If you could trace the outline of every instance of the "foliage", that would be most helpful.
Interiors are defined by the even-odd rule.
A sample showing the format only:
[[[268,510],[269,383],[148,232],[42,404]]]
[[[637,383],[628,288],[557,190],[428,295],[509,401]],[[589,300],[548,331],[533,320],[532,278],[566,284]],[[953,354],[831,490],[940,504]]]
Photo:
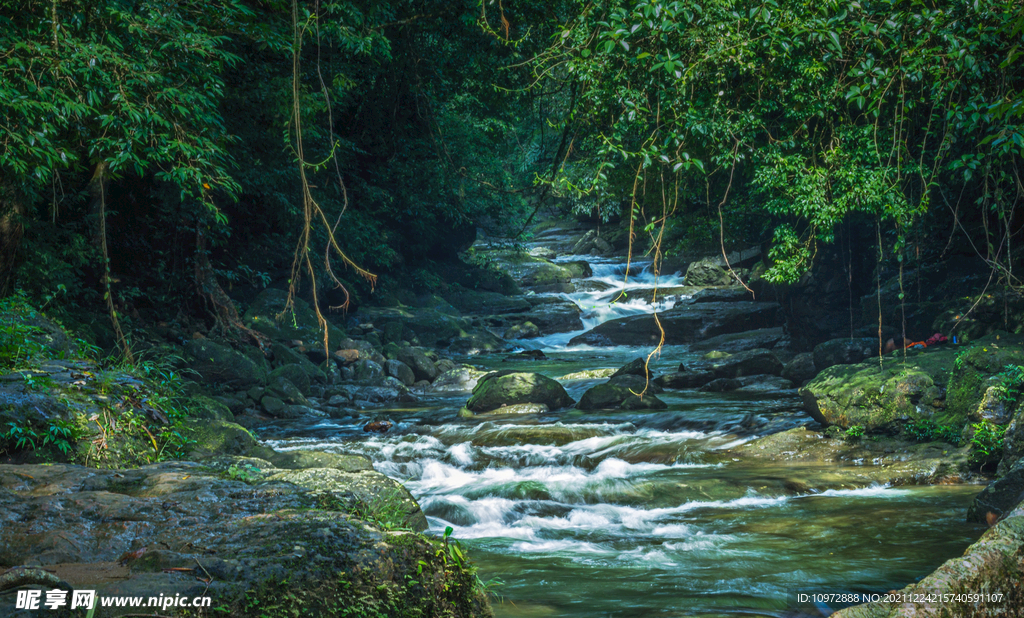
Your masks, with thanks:
[[[1003,440],[1007,427],[993,424],[987,421],[983,421],[970,426],[973,433],[971,440],[971,452],[970,459],[972,463],[983,469],[985,466],[998,464],[1003,454]]]
[[[917,442],[929,442],[939,440],[955,446],[959,446],[962,440],[962,428],[936,424],[932,419],[918,419],[906,423],[903,427],[905,434],[911,439]]]
[[[994,377],[998,382],[996,387],[1002,400],[1008,403],[1013,403],[1018,401],[1024,389],[1024,366],[1009,364],[1004,367],[1002,371]]]
[[[1024,87],[1023,67],[1006,59],[1020,41],[1016,21],[1024,12],[1016,3],[990,0],[971,4],[909,0],[887,3],[833,0],[815,3],[780,0],[718,0],[699,4],[656,0],[579,2],[549,49],[529,63],[539,90],[566,84],[574,93],[571,117],[576,149],[553,184],[562,195],[622,195],[630,201],[629,216],[650,228],[656,242],[658,227],[688,204],[688,196],[702,196],[699,208],[712,211],[732,202],[749,215],[762,217],[761,237],[739,240],[761,242],[775,234],[769,281],[793,281],[809,268],[820,244],[833,242],[836,226],[850,215],[883,222],[896,233],[891,245],[900,260],[909,228],[933,203],[974,209],[1001,229],[1002,237],[986,241],[1008,243],[1007,216],[1024,142],[1019,105],[1006,114],[1008,97],[1017,102]],[[987,258],[999,262],[1006,250],[989,246]]]
[[[860,425],[854,425],[846,429],[844,435],[846,439],[855,441],[860,439],[864,435],[865,431],[865,427]]]
[[[12,422],[7,422],[7,429],[0,431],[0,452],[31,451],[39,450],[50,454],[56,458],[66,458],[71,455],[76,443],[82,436],[82,431],[76,424],[62,419],[53,419],[44,426],[38,428],[30,424],[19,424]]]

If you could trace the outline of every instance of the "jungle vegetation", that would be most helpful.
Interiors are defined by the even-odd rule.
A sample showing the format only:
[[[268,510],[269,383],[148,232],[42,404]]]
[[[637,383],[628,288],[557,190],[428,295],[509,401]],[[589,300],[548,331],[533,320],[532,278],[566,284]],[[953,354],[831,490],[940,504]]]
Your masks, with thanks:
[[[113,318],[115,340],[140,310],[231,323],[233,296],[282,280],[330,305],[365,302],[403,285],[427,290],[438,282],[433,268],[469,246],[479,228],[515,243],[544,209],[629,228],[638,252],[656,246],[663,256],[762,244],[770,255],[769,281],[799,281],[844,225],[860,230],[856,250],[875,260],[935,260],[955,245],[987,264],[1000,284],[1019,290],[1024,96],[1024,63],[1020,62],[1024,8],[1016,1],[569,0],[59,0],[0,2],[0,295],[19,289],[51,312],[90,310]]]

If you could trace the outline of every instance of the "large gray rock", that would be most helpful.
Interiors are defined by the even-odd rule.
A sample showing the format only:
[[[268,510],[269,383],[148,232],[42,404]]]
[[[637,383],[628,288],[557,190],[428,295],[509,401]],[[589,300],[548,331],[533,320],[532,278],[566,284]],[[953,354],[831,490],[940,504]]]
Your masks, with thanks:
[[[572,406],[575,402],[558,382],[540,374],[524,372],[503,371],[489,374],[480,379],[465,407],[473,412],[487,412],[508,405],[528,403],[542,403],[553,409]]]
[[[813,354],[811,353],[801,353],[795,357],[785,365],[781,376],[797,384],[801,384],[808,380],[812,379],[818,374],[818,370],[815,364]]]
[[[586,410],[613,409],[623,408],[630,409],[663,409],[668,407],[651,392],[646,393],[641,397],[637,396],[639,392],[624,385],[618,384],[607,383],[597,385],[584,393],[577,405],[577,409]]]
[[[267,384],[276,384],[279,378],[284,378],[296,387],[304,397],[311,393],[311,381],[309,375],[297,365],[284,365],[268,373]]]
[[[819,344],[813,350],[814,365],[819,372],[825,369],[836,365],[853,364],[858,363],[872,356],[877,356],[879,351],[878,340],[873,338],[842,338],[830,340]]]
[[[185,344],[185,352],[191,368],[198,374],[198,379],[205,383],[228,386],[235,390],[241,390],[264,383],[266,379],[265,369],[242,353],[208,339],[194,339]]]
[[[655,382],[664,388],[673,389],[688,389],[699,388],[711,382],[717,378],[712,371],[687,371],[683,370],[676,373],[663,375],[656,378]]]
[[[716,358],[694,367],[681,367],[681,370],[688,369],[693,370],[710,371],[718,378],[738,378],[744,376],[767,374],[776,376],[781,375],[784,366],[775,354],[769,350],[759,349],[754,349]]]
[[[400,380],[404,385],[409,386],[413,385],[416,381],[416,377],[412,369],[405,363],[396,359],[391,359],[386,361],[384,366],[386,374]]]
[[[390,616],[426,616],[436,611],[437,596],[410,590],[408,580],[445,581],[450,587],[443,598],[469,616],[490,616],[486,601],[475,589],[472,574],[438,558],[435,546],[416,533],[382,527],[424,529],[427,523],[415,502],[396,482],[372,471],[345,472],[331,467],[292,471],[277,469],[266,458],[228,457],[213,464],[166,462],[138,469],[102,470],[73,466],[0,466],[0,510],[5,516],[0,531],[0,565],[38,564],[77,589],[94,589],[100,597],[118,595],[148,597],[158,590],[169,598],[213,595],[226,615],[247,616],[253,607],[267,608],[280,601],[281,581],[288,579],[287,593],[301,599],[302,610],[312,615],[358,615],[366,612],[365,600],[385,590],[404,591],[387,599]],[[190,571],[194,569],[212,582],[197,581]],[[0,615],[13,612],[13,601],[0,609]]]
[[[412,347],[404,347],[398,351],[397,359],[410,367],[415,375],[416,380],[422,380],[433,381],[438,375],[438,370],[434,361],[429,358],[423,350]]]
[[[727,286],[737,282],[728,271],[723,266],[719,265],[718,260],[714,258],[706,258],[690,264],[687,270],[685,278],[685,284],[693,286]]]
[[[690,349],[694,351],[719,351],[731,353],[760,348],[772,349],[787,338],[782,327],[775,327],[720,335],[691,344]]]
[[[713,302],[679,306],[657,315],[664,331],[666,345],[686,344],[723,334],[775,327],[781,325],[778,303],[744,301],[740,302]],[[628,345],[633,346],[644,346],[657,343],[662,334],[652,315],[644,314],[610,320],[571,340],[570,345],[586,344],[600,346]]]
[[[977,496],[968,510],[967,520],[985,524],[990,512],[996,517],[1002,517],[1020,505],[1024,499],[1024,460],[1017,460],[1006,472],[1002,477],[992,482]]]
[[[463,365],[445,372],[440,375],[432,382],[429,390],[432,392],[441,392],[472,391],[476,386],[480,378],[487,375],[487,371],[474,368],[468,365]]]

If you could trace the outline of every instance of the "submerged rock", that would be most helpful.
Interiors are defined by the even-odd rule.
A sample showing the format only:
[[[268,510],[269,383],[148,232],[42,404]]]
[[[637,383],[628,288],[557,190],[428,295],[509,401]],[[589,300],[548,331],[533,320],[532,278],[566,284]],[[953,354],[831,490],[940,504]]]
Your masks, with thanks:
[[[502,371],[488,374],[480,379],[473,391],[473,395],[465,405],[471,412],[488,412],[505,405],[532,403],[542,403],[553,409],[572,406],[575,402],[558,382],[540,374],[524,372]]]

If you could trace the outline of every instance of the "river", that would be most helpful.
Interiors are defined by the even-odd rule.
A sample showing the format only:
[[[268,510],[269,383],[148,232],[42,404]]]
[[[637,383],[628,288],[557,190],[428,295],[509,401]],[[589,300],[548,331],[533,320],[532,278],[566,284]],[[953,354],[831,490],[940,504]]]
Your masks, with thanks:
[[[812,423],[791,392],[771,396],[665,391],[666,411],[584,413],[570,408],[539,416],[465,420],[456,416],[469,394],[424,395],[413,407],[381,413],[397,423],[387,435],[365,434],[358,423],[328,419],[313,427],[265,426],[259,431],[277,449],[311,448],[368,455],[378,470],[402,481],[419,501],[436,536],[450,527],[494,592],[495,615],[549,617],[822,616],[844,604],[794,606],[795,592],[883,592],[913,583],[978,539],[983,529],[964,523],[964,513],[979,486],[891,487],[864,482],[854,466],[752,461],[730,457],[722,451],[767,433]],[[625,265],[618,260],[594,260],[592,277],[578,285],[579,292],[562,295],[582,307],[585,330],[611,318],[656,309],[641,297],[650,288],[682,285],[678,276],[656,278],[640,263],[623,289]],[[566,348],[577,331],[520,343],[546,352],[547,361],[505,360],[506,355],[484,355],[462,360],[488,368],[536,371],[555,378],[583,370],[618,367],[652,350],[648,348]],[[666,347],[650,362],[655,374],[666,373],[694,355],[683,346]],[[574,399],[602,380],[561,380]],[[622,288],[628,295],[613,303]]]

